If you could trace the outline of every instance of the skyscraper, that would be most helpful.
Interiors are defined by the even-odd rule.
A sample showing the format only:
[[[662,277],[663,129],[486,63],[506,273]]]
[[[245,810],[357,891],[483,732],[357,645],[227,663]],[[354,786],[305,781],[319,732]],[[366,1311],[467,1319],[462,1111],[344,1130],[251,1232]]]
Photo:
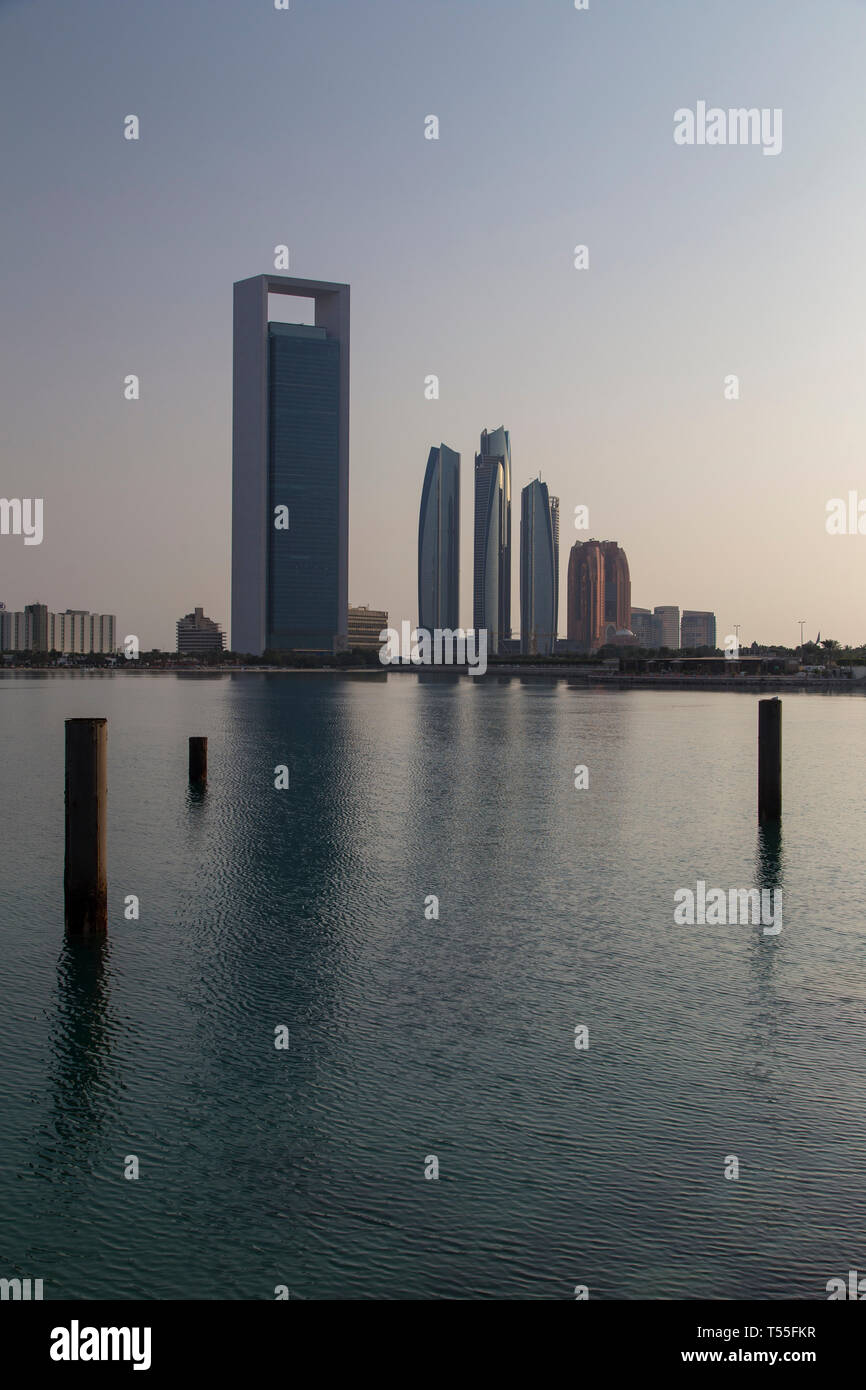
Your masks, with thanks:
[[[276,275],[260,275],[234,284],[233,530],[232,537],[232,648],[260,655],[265,649],[334,651],[346,646],[348,618],[349,348],[349,286]],[[315,301],[315,326],[268,321],[268,294],[278,294]]]
[[[615,541],[602,542],[602,550],[604,558],[604,602],[605,636],[610,638],[616,631],[630,630],[631,610],[631,590],[629,566],[625,553]]]
[[[553,630],[554,644],[558,635],[559,605],[559,542],[560,508],[559,497],[550,496],[550,509],[553,539],[554,555],[554,626]]]
[[[488,651],[497,652],[501,638],[511,638],[511,453],[509,432],[502,426],[492,432],[482,431],[479,451],[475,459],[474,553],[473,592],[473,622],[476,629],[488,629]]]
[[[604,561],[600,541],[575,542],[570,552],[567,582],[567,640],[585,651],[592,651],[602,645],[604,640]]]
[[[523,488],[521,495],[520,582],[521,624],[521,653],[529,655],[551,655],[554,649],[555,629],[556,575],[552,508],[547,485],[536,478]]]
[[[419,627],[432,630],[437,628],[455,630],[459,627],[460,455],[443,444],[430,450],[422,492],[419,521],[418,556],[418,585]]]
[[[567,639],[587,651],[595,651],[619,631],[628,631],[631,618],[631,590],[629,568],[625,553],[616,542],[591,540],[574,543],[569,558],[567,608]]]
[[[680,649],[680,614],[678,606],[666,605],[654,607],[654,615],[658,621],[659,642],[660,646],[676,650]]]

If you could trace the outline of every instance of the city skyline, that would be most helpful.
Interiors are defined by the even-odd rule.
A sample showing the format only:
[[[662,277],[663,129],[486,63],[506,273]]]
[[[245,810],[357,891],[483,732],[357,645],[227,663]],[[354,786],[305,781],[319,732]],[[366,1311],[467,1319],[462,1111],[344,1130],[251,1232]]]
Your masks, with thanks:
[[[25,104],[29,117],[7,160],[5,247],[15,271],[4,288],[4,495],[45,498],[44,543],[0,538],[0,598],[17,610],[35,594],[70,592],[93,610],[111,606],[145,647],[171,648],[179,601],[191,595],[230,624],[231,283],[272,270],[284,244],[292,273],[352,283],[356,318],[352,412],[350,591],[407,618],[416,611],[416,547],[380,544],[417,528],[417,473],[406,464],[443,438],[468,454],[480,420],[507,420],[522,481],[539,470],[561,500],[563,549],[570,549],[575,505],[589,507],[589,534],[622,536],[643,594],[684,598],[748,641],[797,643],[800,623],[856,646],[866,637],[857,601],[866,571],[866,537],[826,533],[826,502],[863,486],[866,431],[860,412],[859,347],[866,276],[856,249],[863,212],[859,128],[836,117],[858,98],[866,11],[831,4],[817,46],[811,17],[775,1],[731,18],[674,1],[660,11],[572,10],[479,0],[472,8],[445,1],[435,15],[384,2],[367,15],[345,7],[335,49],[327,15],[314,9],[250,18],[225,0],[214,0],[204,24],[182,28],[167,11],[128,20],[95,2],[70,32],[41,24],[34,6],[2,8],[2,54],[39,52],[38,64],[1,59],[7,116]],[[672,114],[707,92],[725,106],[747,101],[785,109],[785,148],[771,160],[756,150],[677,147]],[[335,78],[328,118],[309,120],[318,92],[302,55],[330,49]],[[224,111],[219,77],[229,64],[250,95],[242,111]],[[518,98],[503,111],[498,101],[501,70],[509,71]],[[140,141],[124,140],[123,119],[132,110],[141,118]],[[472,534],[464,525],[460,568],[470,573]],[[464,467],[462,510],[469,517],[473,470]],[[277,84],[287,93],[278,123],[268,94]],[[427,113],[439,114],[439,141],[424,139]],[[62,258],[63,297],[44,271]],[[463,584],[461,623],[472,625],[471,592]],[[126,375],[139,376],[140,398],[124,399]],[[739,376],[739,400],[724,397],[728,374]],[[588,269],[574,268],[576,245],[589,247]],[[87,191],[70,214],[70,188]],[[430,205],[442,210],[431,235]]]
[[[329,0],[0,3],[0,115],[5,116],[0,294],[0,687],[3,715],[4,1079],[0,1303],[45,1305],[13,1319],[13,1342],[34,1360],[176,1371],[285,1364],[286,1330],[350,1303],[569,1302],[606,1358],[631,1365],[841,1363],[854,1346],[825,1302],[866,1300],[863,997],[859,808],[866,771],[866,418],[863,411],[866,0],[607,3],[603,0]],[[258,1339],[262,1302],[296,1303]]]

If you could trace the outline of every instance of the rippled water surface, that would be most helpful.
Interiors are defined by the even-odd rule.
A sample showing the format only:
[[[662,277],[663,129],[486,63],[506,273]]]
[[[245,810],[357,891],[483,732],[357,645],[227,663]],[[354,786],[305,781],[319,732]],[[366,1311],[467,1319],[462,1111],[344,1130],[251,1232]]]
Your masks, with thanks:
[[[2,1014],[0,1025],[0,1276],[44,1278],[46,1297],[272,1298],[279,1283],[301,1298],[569,1298],[581,1283],[597,1298],[825,1297],[826,1280],[866,1266],[866,1150],[864,1146],[866,954],[866,702],[855,696],[785,696],[785,814],[781,842],[759,839],[755,809],[756,698],[745,694],[596,690],[542,681],[250,675],[214,677],[8,675],[0,679]],[[84,714],[109,716],[109,935],[101,946],[63,942],[63,719]],[[674,892],[701,879],[715,887],[781,886],[785,913],[778,937],[751,926],[674,926]],[[210,736],[210,785],[202,797],[186,786],[186,738],[195,732]],[[140,921],[123,919],[127,894],[141,898]],[[290,768],[290,789],[274,789],[274,767]],[[726,1156],[739,1157],[740,1180],[724,1180]],[[590,789],[574,789],[576,765],[588,766]],[[575,1026],[589,1027],[589,1050],[575,1050]],[[139,1157],[138,1181],[123,1178],[127,1155]],[[289,1027],[289,1050],[274,1048],[277,1026]],[[430,1155],[439,1158],[439,1181],[423,1177]],[[439,920],[425,918],[425,900],[437,895]]]

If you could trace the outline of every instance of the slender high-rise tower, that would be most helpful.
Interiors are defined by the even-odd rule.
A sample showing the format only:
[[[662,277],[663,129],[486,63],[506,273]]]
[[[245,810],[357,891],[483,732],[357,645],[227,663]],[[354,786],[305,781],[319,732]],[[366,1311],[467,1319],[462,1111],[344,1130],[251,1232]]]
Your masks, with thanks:
[[[504,504],[505,486],[503,465],[498,459],[480,465],[476,457],[475,489],[474,572],[473,597],[473,624],[476,631],[487,630],[488,651],[492,654],[498,653],[502,630],[502,550],[505,531],[504,518]]]
[[[430,450],[423,486],[419,520],[418,559],[418,585],[419,627],[432,631],[437,628],[455,631],[459,626],[459,519],[460,497],[460,455],[443,444]]]
[[[511,452],[509,431],[501,427],[496,430],[482,432],[479,451],[475,459],[473,622],[476,629],[488,629],[488,651],[497,652],[501,638],[511,637]]]
[[[237,282],[234,287],[233,513],[232,526],[232,649],[260,655],[265,649],[335,651],[347,645],[348,608],[349,362],[349,286],[268,274]],[[281,294],[315,301],[315,326],[268,321],[268,294]]]
[[[550,496],[550,508],[554,553],[554,625],[553,629],[554,647],[558,634],[559,604],[559,540],[560,508],[559,497]]]
[[[521,529],[520,590],[521,612],[521,653],[529,655],[551,655],[554,651],[556,575],[554,552],[553,519],[547,484],[535,479],[521,491]]]

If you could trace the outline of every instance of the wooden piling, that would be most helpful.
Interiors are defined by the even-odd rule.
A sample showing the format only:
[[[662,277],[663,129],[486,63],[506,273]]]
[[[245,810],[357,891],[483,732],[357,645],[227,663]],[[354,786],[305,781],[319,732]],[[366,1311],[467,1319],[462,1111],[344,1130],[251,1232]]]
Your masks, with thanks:
[[[65,844],[64,889],[65,924],[70,933],[94,933],[107,931],[107,718],[74,718],[65,721]]]
[[[780,822],[782,813],[782,701],[777,697],[759,700],[758,743],[758,824]]]
[[[201,785],[207,782],[207,748],[208,740],[206,736],[190,736],[189,741],[189,780],[191,784]]]

